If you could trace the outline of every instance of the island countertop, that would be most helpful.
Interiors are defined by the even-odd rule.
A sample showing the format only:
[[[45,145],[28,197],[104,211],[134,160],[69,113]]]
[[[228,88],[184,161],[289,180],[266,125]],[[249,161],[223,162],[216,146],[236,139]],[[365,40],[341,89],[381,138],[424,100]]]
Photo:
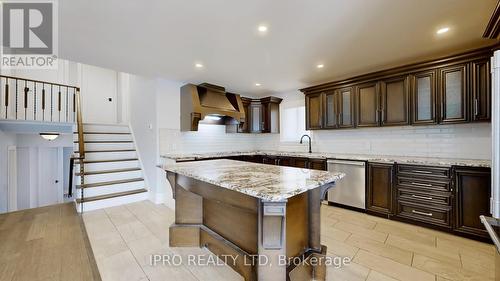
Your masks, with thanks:
[[[223,159],[192,162],[187,162],[163,165],[161,168],[167,171],[175,173],[248,195],[267,201],[274,202],[282,202],[296,195],[342,179],[346,175],[343,173],[322,171],[290,167],[270,165]]]

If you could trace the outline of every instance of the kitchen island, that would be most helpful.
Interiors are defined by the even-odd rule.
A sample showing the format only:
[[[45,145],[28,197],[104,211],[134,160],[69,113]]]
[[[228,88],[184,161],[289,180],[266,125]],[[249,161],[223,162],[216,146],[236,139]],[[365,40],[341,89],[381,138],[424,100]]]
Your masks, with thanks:
[[[170,228],[170,247],[206,247],[224,261],[247,280],[325,280],[325,259],[326,247],[320,244],[320,203],[327,191],[345,174],[306,169],[251,163],[225,159],[179,163],[162,166],[171,185],[175,203],[175,222]]]

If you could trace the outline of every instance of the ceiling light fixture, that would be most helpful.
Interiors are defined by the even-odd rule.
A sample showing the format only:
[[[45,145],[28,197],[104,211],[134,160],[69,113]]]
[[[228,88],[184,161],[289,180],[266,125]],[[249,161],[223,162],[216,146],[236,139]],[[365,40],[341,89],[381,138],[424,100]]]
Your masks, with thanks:
[[[196,63],[195,66],[197,68],[203,68],[203,64],[199,63]]]
[[[446,27],[438,29],[436,33],[438,34],[442,34],[447,32],[449,31],[449,27]]]
[[[47,132],[45,133],[40,133],[39,135],[44,139],[50,141],[57,139],[59,135],[59,133],[51,133]]]
[[[255,83],[255,87],[256,86],[258,87],[262,85],[259,83]]]
[[[323,64],[319,64],[315,67],[320,68],[324,68],[324,65]]]
[[[264,33],[268,31],[268,27],[265,25],[259,25],[258,27],[258,31],[262,33]]]

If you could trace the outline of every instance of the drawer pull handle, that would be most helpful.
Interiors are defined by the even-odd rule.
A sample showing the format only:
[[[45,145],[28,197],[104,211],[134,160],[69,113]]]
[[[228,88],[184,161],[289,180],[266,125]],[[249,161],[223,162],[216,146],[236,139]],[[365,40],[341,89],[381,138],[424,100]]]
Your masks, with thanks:
[[[412,210],[412,213],[431,217],[434,215],[432,213],[428,213],[422,212],[416,210]]]
[[[432,174],[432,172],[431,171],[417,170],[412,171],[415,173],[428,174]]]
[[[412,185],[423,186],[427,187],[431,187],[434,185],[430,184],[426,184],[422,183],[411,182]]]
[[[433,198],[431,197],[422,196],[416,195],[412,195],[413,198],[422,199],[429,200],[433,200]]]

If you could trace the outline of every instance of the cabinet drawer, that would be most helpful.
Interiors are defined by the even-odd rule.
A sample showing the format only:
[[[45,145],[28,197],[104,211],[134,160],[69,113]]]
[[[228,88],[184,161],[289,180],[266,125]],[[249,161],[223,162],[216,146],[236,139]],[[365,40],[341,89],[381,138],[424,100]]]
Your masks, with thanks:
[[[398,203],[397,216],[403,218],[409,219],[420,222],[427,223],[444,227],[451,227],[451,208],[441,208],[412,203],[407,201],[399,200]]]
[[[446,192],[450,191],[450,182],[445,180],[441,181],[429,180],[416,177],[412,178],[402,177],[398,176],[397,180],[397,184],[399,188],[405,188],[424,191],[424,190],[431,191],[442,191]]]
[[[413,165],[397,165],[397,173],[403,175],[409,175],[413,177],[418,176],[416,177],[433,178],[442,178],[449,179],[451,174],[450,168],[442,167],[419,166]]]
[[[398,188],[398,199],[401,200],[411,202],[413,203],[428,204],[447,206],[451,206],[451,197],[450,193],[422,192],[417,191],[410,189]]]

